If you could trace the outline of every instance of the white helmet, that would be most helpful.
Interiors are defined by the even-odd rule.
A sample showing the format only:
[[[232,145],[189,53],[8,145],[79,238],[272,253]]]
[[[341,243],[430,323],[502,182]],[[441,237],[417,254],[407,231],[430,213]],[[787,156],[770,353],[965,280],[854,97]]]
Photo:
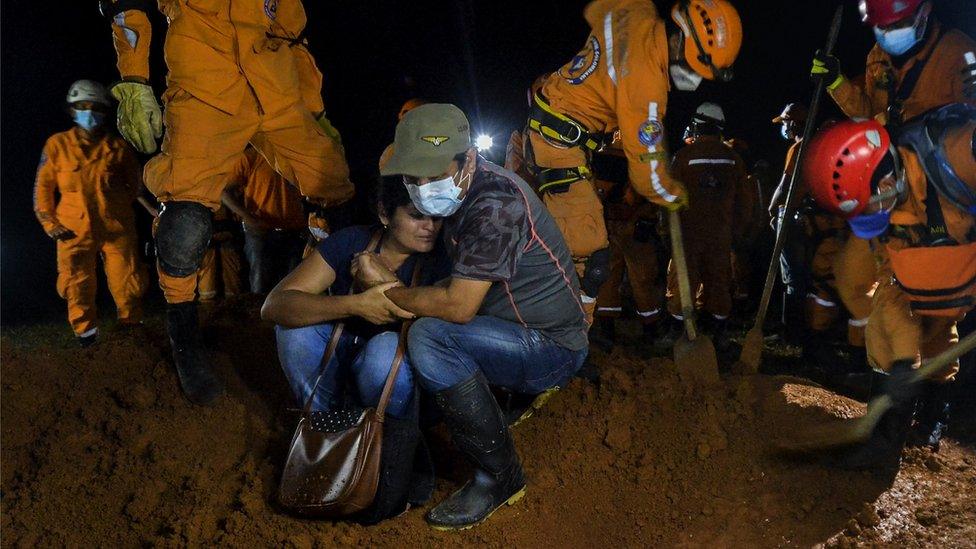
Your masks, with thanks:
[[[723,108],[715,103],[709,102],[704,102],[697,109],[694,118],[699,121],[712,123],[720,127],[723,127],[725,123],[725,118]]]
[[[66,99],[67,104],[85,101],[89,101],[102,104],[109,107],[111,104],[107,90],[102,84],[91,80],[80,80],[73,83],[69,89]]]

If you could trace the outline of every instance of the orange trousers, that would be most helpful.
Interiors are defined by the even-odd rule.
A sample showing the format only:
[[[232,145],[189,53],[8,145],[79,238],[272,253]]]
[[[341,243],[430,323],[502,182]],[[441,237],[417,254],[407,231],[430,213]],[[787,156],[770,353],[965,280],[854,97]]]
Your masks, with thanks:
[[[912,313],[907,296],[891,279],[890,271],[886,271],[888,276],[883,276],[874,294],[873,306],[866,329],[866,344],[869,363],[873,367],[888,371],[894,361],[907,359],[917,363],[920,359],[931,358],[946,350],[959,341],[956,326],[957,318],[923,316]],[[960,363],[956,363],[942,375],[933,380],[937,381],[950,381],[958,371]]]
[[[147,163],[144,172],[146,186],[160,201],[179,200],[203,203],[215,210],[219,207],[227,176],[249,142],[257,148],[277,172],[286,180],[297,186],[303,195],[332,206],[353,197],[354,189],[348,178],[348,168],[339,143],[326,135],[311,113],[298,102],[274,112],[263,112],[252,93],[245,95],[241,106],[233,113],[222,111],[196,98],[180,88],[171,88],[164,96],[166,133],[159,153]]]
[[[842,305],[848,314],[847,340],[850,345],[860,347],[865,346],[865,329],[871,309],[871,293],[876,279],[876,265],[868,243],[848,233],[846,237],[834,235],[823,238],[815,250],[810,267],[812,282],[807,298],[807,324],[810,329],[816,331],[827,331],[841,315]]]
[[[596,316],[617,317],[622,313],[622,296],[624,279],[626,275],[634,302],[635,309],[642,322],[649,324],[659,319],[664,296],[664,287],[658,281],[658,263],[656,245],[653,241],[644,243],[633,240],[634,220],[628,220],[607,222],[611,254],[610,265],[610,273],[597,298]]]
[[[685,232],[685,251],[690,287],[696,294],[696,303],[719,320],[724,320],[730,315],[732,307],[732,289],[731,242],[718,238],[705,241],[688,239],[689,232]],[[667,296],[669,313],[680,318],[681,312],[680,296],[676,272],[672,261],[668,269],[668,283]]]
[[[148,275],[138,256],[136,237],[134,233],[96,240],[89,236],[57,242],[57,257],[58,271],[57,288],[59,295],[67,301],[69,323],[77,337],[95,333],[97,322],[96,298],[97,290],[97,261],[101,258],[110,292],[115,302],[119,321],[125,323],[136,323],[142,320],[141,300],[147,286]]]
[[[216,299],[221,289],[223,297],[233,297],[242,293],[241,273],[242,269],[241,255],[233,244],[221,242],[207,250],[200,268],[196,276],[197,280],[197,292],[201,301],[210,301]]]

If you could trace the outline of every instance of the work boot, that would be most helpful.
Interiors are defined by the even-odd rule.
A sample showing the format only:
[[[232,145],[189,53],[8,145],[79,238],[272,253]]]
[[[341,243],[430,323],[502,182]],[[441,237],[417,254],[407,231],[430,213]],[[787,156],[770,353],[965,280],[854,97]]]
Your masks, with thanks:
[[[665,323],[659,320],[661,319],[655,319],[649,322],[642,322],[642,333],[645,340],[646,341],[652,342],[660,336],[660,328]]]
[[[525,483],[523,472],[505,419],[484,378],[478,373],[467,380],[435,394],[435,399],[451,432],[454,443],[475,467],[474,478],[428,513],[425,520],[434,528],[441,530],[456,530],[469,528],[487,519],[497,508],[506,503],[512,505],[524,495]]]
[[[596,317],[594,323],[589,332],[589,339],[592,345],[607,353],[611,352],[616,340],[615,323],[615,319],[611,317]]]
[[[895,403],[882,417],[868,440],[861,444],[849,447],[840,451],[833,457],[832,464],[838,468],[852,470],[881,469],[898,469],[902,450],[905,445],[915,408],[917,396],[911,392],[906,393],[906,389],[892,390],[899,378],[903,379],[913,372],[912,360],[898,360],[892,366],[892,370],[882,381],[881,393],[891,395]]]
[[[807,333],[805,317],[806,303],[806,298],[803,294],[796,293],[784,292],[783,297],[783,313],[782,317],[783,329],[783,338],[785,343],[796,346],[802,345],[806,337]]]
[[[927,447],[934,452],[938,452],[942,435],[946,430],[950,412],[949,395],[951,387],[950,383],[943,383],[927,382],[923,395],[919,400],[915,415],[915,424],[909,433],[907,445],[911,447]]]
[[[201,346],[198,321],[197,305],[194,301],[167,305],[167,328],[170,339],[174,361],[183,393],[191,403],[199,405],[210,405],[223,393],[223,385],[214,374]]]
[[[93,346],[97,341],[97,330],[87,335],[81,336],[76,336],[77,342],[81,348],[87,348]]]
[[[713,342],[716,350],[723,353],[729,349],[730,343],[728,332],[729,318],[721,319],[713,317],[711,325]]]
[[[685,330],[683,321],[676,318],[672,315],[667,315],[664,321],[666,326],[661,329],[661,334],[656,343],[657,346],[669,348],[673,347],[677,340],[684,336]]]

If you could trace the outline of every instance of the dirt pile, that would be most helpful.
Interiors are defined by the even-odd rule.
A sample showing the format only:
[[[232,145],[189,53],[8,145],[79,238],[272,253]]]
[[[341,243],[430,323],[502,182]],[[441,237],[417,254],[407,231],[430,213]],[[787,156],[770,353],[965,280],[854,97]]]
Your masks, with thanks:
[[[703,393],[682,385],[669,359],[636,360],[620,351],[596,357],[605,372],[600,387],[577,381],[554,397],[538,414],[517,428],[515,435],[530,483],[526,497],[516,506],[500,510],[487,523],[461,534],[436,533],[425,526],[421,508],[374,527],[301,520],[283,515],[272,503],[285,445],[293,428],[285,384],[278,367],[270,328],[257,322],[253,307],[226,310],[212,318],[207,334],[219,369],[228,381],[230,395],[212,409],[191,408],[179,395],[158,319],[143,332],[108,334],[96,348],[81,351],[48,328],[5,332],[2,342],[3,546],[160,545],[411,546],[448,543],[497,546],[649,546],[672,545],[765,546],[825,544],[843,547],[863,543],[966,545],[976,538],[976,452],[950,440],[939,455],[911,452],[897,478],[840,472],[810,463],[783,460],[769,451],[768,440],[830,415],[849,416],[863,412],[863,406],[796,379],[781,377],[726,377],[716,389]],[[441,467],[437,499],[454,489],[466,471]],[[437,435],[432,442],[440,464],[457,461],[445,439]]]

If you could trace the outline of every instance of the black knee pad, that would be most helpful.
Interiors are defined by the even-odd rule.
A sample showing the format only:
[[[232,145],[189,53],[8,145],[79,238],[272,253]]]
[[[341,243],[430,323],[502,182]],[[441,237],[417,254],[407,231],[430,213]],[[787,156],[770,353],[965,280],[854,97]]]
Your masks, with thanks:
[[[196,272],[200,266],[213,232],[213,215],[210,209],[200,203],[181,201],[169,201],[164,203],[160,215],[155,237],[158,260],[161,268],[166,274],[176,277],[186,277]]]
[[[610,263],[610,252],[609,248],[603,248],[591,254],[585,264],[583,277],[581,279],[581,288],[587,296],[595,298],[603,285],[609,277]]]

